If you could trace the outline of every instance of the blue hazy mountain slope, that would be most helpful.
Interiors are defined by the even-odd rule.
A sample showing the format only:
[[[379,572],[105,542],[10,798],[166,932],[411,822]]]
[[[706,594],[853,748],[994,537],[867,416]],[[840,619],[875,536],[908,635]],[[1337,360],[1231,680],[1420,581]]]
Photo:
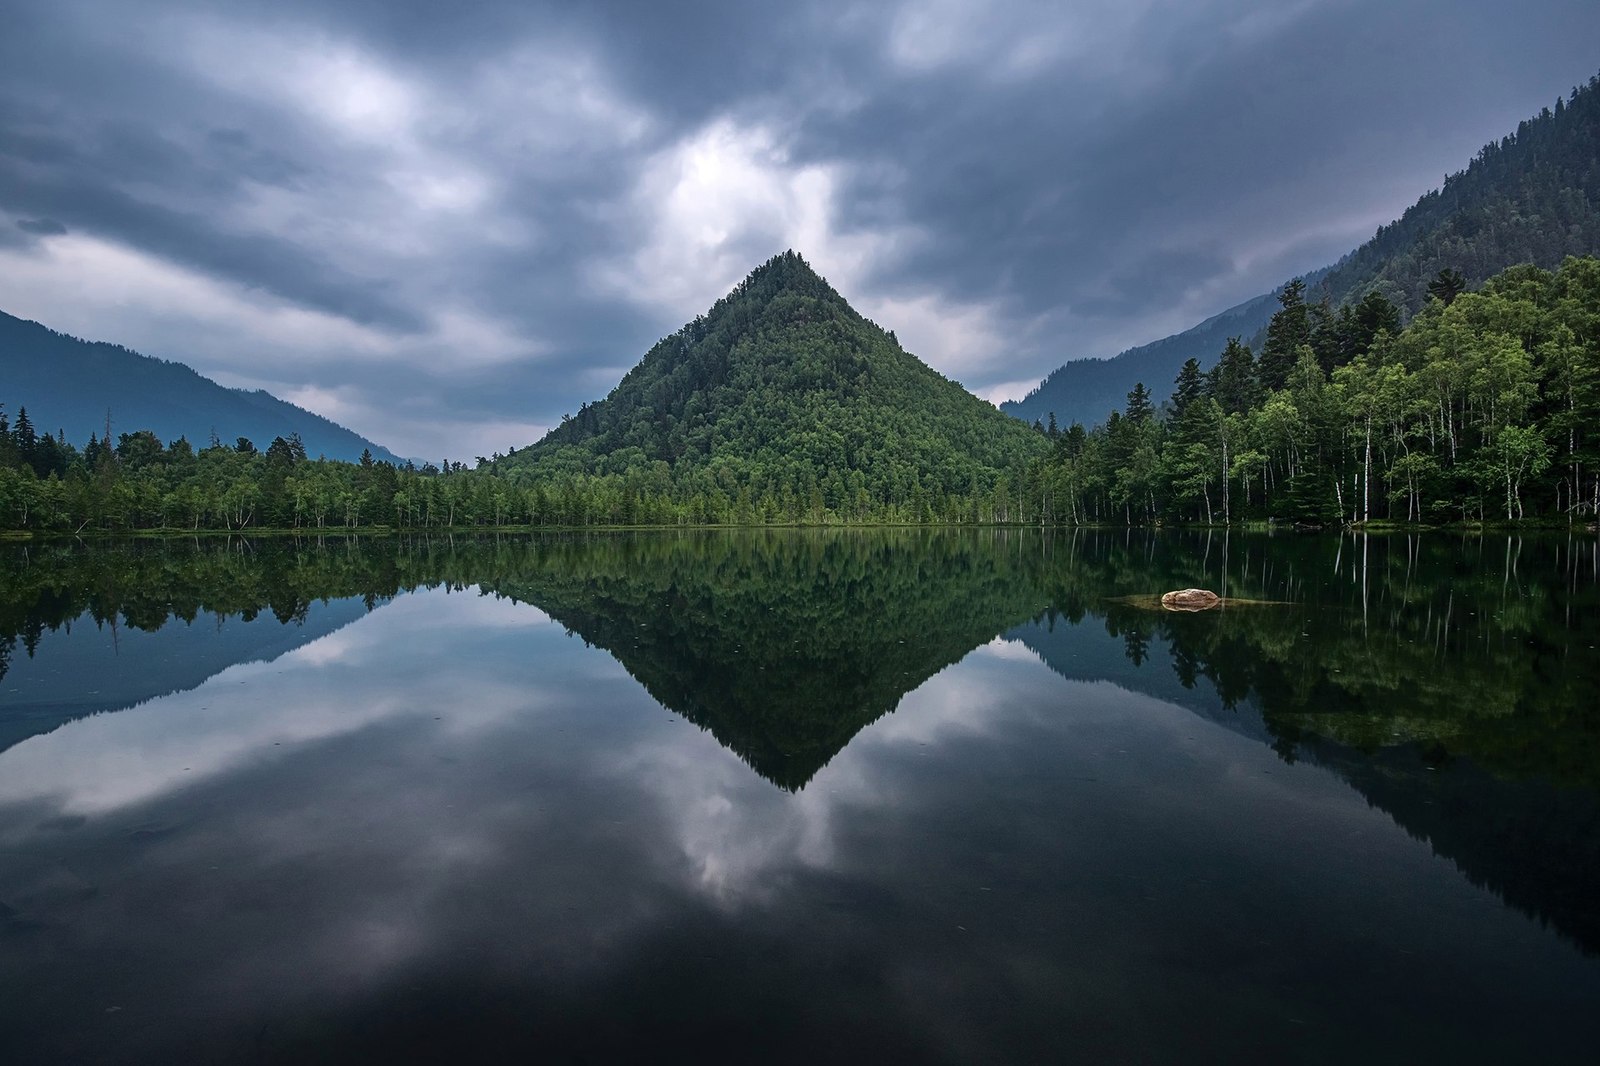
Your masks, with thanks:
[[[149,429],[165,442],[184,437],[203,448],[213,434],[227,444],[243,435],[264,449],[274,437],[299,433],[309,455],[353,461],[366,449],[376,458],[402,463],[392,452],[336,423],[261,391],[232,390],[205,378],[186,365],[153,358],[114,344],[84,341],[0,312],[0,400],[11,419],[25,406],[31,422],[40,434],[64,431],[69,441],[78,445],[103,432],[109,410],[113,435]]]
[[[1250,337],[1266,327],[1278,305],[1273,293],[1258,296],[1228,309],[1183,332],[1126,350],[1111,359],[1084,358],[1070,361],[1053,371],[1022,400],[1000,404],[1001,411],[1028,422],[1046,421],[1052,412],[1063,429],[1075,421],[1090,427],[1103,421],[1111,410],[1121,410],[1134,383],[1142,380],[1160,398],[1187,358],[1196,358],[1209,367],[1231,336]]]

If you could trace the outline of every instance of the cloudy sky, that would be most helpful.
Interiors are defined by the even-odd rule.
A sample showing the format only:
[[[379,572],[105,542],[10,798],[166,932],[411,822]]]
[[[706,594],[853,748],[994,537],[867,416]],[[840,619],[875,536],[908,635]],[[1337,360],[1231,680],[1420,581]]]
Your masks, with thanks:
[[[918,355],[990,400],[1018,396],[1056,365],[1160,337],[1343,254],[1517,122],[1600,70],[1600,7],[1591,0],[1277,0],[1154,0],[645,3],[212,2],[5,0],[0,46],[0,310],[186,363],[226,384],[267,388],[412,456],[466,458],[529,443],[582,401],[601,397],[652,342],[696,315],[764,259],[791,246]]]

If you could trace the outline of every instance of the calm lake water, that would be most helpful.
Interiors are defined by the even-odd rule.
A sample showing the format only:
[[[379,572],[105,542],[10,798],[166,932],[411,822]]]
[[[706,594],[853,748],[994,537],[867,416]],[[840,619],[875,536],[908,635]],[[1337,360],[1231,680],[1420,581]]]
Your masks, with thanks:
[[[1593,1061],[1600,1032],[1600,567],[1594,537],[1351,537],[947,531],[0,545],[0,1061],[657,1060],[674,1051],[713,1061]],[[1194,584],[1269,603],[1183,616],[1149,608],[1150,594]]]

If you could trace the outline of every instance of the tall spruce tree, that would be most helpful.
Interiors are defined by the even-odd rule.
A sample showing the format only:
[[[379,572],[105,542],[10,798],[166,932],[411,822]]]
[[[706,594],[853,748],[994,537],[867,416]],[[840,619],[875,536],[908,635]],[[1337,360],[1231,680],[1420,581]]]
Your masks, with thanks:
[[[1228,341],[1217,363],[1209,373],[1208,386],[1210,396],[1218,402],[1226,413],[1241,414],[1257,406],[1261,398],[1261,390],[1254,356],[1249,346],[1242,343],[1239,337],[1232,337]]]
[[[1459,271],[1449,267],[1441,269],[1427,287],[1427,293],[1430,299],[1436,299],[1447,306],[1467,288],[1466,277]]]
[[[1135,423],[1141,423],[1149,420],[1153,412],[1153,404],[1148,390],[1142,382],[1138,382],[1128,394],[1125,415],[1126,419]]]
[[[1258,371],[1262,385],[1268,389],[1279,389],[1284,386],[1295,366],[1301,347],[1312,345],[1312,320],[1310,310],[1304,300],[1305,286],[1303,279],[1295,278],[1285,286],[1279,296],[1280,310],[1275,313],[1268,327],[1266,339],[1258,363]]]
[[[1194,402],[1204,397],[1206,390],[1206,382],[1197,359],[1191,357],[1183,364],[1175,380],[1175,389],[1172,399],[1173,414],[1175,418],[1181,419]]]

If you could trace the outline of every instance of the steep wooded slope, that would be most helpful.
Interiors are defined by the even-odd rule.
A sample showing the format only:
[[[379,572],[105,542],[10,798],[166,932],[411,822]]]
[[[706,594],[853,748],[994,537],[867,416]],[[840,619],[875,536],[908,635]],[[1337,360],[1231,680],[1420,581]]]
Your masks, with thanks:
[[[1041,437],[904,351],[895,337],[855,312],[798,254],[789,251],[766,262],[708,312],[654,346],[602,402],[586,405],[540,441],[501,460],[505,468],[538,474],[615,473],[654,469],[671,478],[704,473],[725,489],[822,494],[830,507],[859,492],[878,500],[903,500],[918,492],[968,493],[987,490],[1002,474],[1018,471],[1046,447]]]

